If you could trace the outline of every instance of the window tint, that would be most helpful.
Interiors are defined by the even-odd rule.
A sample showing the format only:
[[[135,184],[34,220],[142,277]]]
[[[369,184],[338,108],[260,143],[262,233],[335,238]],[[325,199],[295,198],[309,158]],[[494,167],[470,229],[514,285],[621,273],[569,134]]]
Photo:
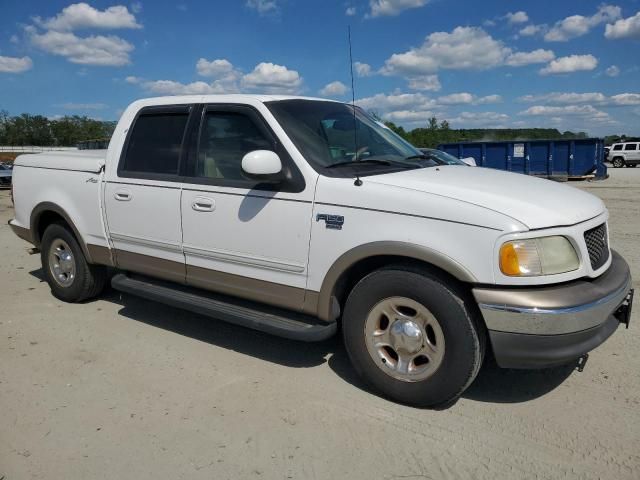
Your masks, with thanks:
[[[625,150],[637,150],[637,144],[626,144],[625,146]]]
[[[127,150],[122,170],[127,172],[177,175],[183,137],[188,118],[188,113],[155,113],[140,115],[135,122],[132,133],[129,138]]]
[[[613,150],[619,151],[617,150],[622,150],[623,146],[624,145],[618,144],[616,145],[614,145]]]
[[[199,177],[230,180],[247,180],[242,173],[241,162],[245,154],[255,150],[273,150],[274,146],[271,140],[266,138],[250,117],[241,113],[233,112],[207,112],[204,119],[200,136],[196,174]]]

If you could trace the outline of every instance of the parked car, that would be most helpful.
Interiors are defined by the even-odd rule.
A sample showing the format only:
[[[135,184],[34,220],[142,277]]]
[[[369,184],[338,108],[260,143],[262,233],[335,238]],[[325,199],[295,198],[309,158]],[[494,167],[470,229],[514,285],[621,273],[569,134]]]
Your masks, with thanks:
[[[355,371],[380,393],[397,401],[420,406],[443,405],[455,400],[473,382],[488,351],[501,367],[536,368],[573,362],[605,341],[622,322],[628,324],[632,300],[630,270],[624,259],[609,247],[608,212],[601,200],[589,193],[541,179],[482,168],[462,168],[433,161],[361,110],[342,103],[310,98],[252,95],[158,97],[132,103],[122,115],[106,152],[86,151],[19,156],[14,171],[15,218],[9,223],[14,232],[40,250],[44,275],[55,297],[72,303],[98,296],[107,281],[107,266],[120,270],[110,282],[118,290],[280,336],[305,341],[322,341],[340,330]]]
[[[611,146],[609,155],[611,158],[612,165],[616,168],[621,168],[625,166],[630,167],[635,167],[640,161],[640,142],[624,142],[622,143],[616,143]]]
[[[10,188],[12,183],[12,169],[10,166],[0,163],[0,188]]]
[[[420,148],[419,150],[428,158],[433,160],[441,165],[455,165],[476,166],[475,158],[471,157],[460,159],[446,152],[440,150],[428,148]]]

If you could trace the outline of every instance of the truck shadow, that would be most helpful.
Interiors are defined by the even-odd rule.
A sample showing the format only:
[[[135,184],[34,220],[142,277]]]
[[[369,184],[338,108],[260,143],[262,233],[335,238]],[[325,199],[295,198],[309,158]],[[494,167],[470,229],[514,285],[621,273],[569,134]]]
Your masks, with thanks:
[[[171,307],[108,289],[100,298],[121,306],[118,314],[134,321],[140,322],[225,349],[291,368],[312,368],[326,363],[344,382],[375,395],[353,370],[339,334],[326,341],[317,343],[305,343],[284,339]],[[530,401],[543,396],[561,385],[575,370],[575,364],[545,370],[512,370],[499,368],[491,357],[487,357],[482,368],[473,384],[467,389],[462,398],[489,403],[518,403]],[[38,269],[29,273],[39,280],[44,281],[42,270]]]

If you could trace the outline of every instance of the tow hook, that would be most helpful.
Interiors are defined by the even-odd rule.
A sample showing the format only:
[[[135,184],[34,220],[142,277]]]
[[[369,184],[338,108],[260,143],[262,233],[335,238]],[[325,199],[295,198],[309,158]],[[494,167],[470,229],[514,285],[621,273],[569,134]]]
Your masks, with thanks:
[[[588,354],[584,354],[578,359],[577,364],[577,371],[582,373],[584,369],[588,360],[589,356]]]
[[[625,298],[623,302],[615,312],[614,315],[619,321],[621,323],[625,325],[628,330],[631,317],[631,313],[633,301],[634,293],[634,289],[631,289]]]

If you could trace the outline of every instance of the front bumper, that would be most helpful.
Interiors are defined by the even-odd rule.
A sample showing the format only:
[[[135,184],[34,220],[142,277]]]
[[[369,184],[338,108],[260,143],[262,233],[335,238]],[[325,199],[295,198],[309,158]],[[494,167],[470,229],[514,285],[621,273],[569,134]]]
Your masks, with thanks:
[[[508,289],[476,288],[473,292],[485,321],[498,366],[508,368],[542,368],[570,362],[591,351],[613,334],[622,319],[621,306],[630,299],[632,281],[628,265],[620,255],[612,251],[612,262],[608,270],[597,279],[583,279],[558,285],[533,288],[512,288]],[[624,311],[627,320],[629,311]]]

